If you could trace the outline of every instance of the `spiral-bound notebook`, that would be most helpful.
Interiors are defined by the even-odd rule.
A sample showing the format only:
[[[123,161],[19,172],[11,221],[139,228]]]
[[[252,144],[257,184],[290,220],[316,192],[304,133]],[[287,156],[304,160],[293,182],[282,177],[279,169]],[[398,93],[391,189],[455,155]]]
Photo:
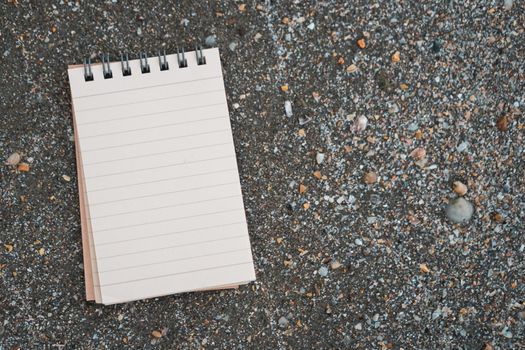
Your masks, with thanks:
[[[139,59],[130,60],[124,55],[118,62],[111,62],[107,56],[102,56],[102,63],[70,66],[68,72],[71,89],[75,135],[87,299],[106,304],[111,304],[191,291],[228,288],[256,280],[247,228],[218,48],[151,57],[141,54]]]

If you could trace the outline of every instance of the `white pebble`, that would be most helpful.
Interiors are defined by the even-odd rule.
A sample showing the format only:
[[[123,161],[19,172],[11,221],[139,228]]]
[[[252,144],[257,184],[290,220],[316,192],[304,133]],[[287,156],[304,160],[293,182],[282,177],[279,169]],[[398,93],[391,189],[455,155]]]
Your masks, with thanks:
[[[19,153],[16,152],[12,154],[7,158],[6,163],[8,165],[14,166],[18,164],[21,160],[21,157]]]
[[[356,132],[360,132],[365,130],[367,126],[368,121],[367,117],[363,116],[359,116],[355,122],[353,128],[354,131]]]
[[[473,205],[462,197],[452,199],[445,209],[445,213],[450,220],[456,223],[464,223],[470,220],[474,212],[474,208]]]
[[[229,48],[231,51],[235,51],[238,45],[236,42],[232,42],[229,44]]]
[[[434,320],[441,316],[442,312],[440,308],[438,307],[432,314],[432,320]]]
[[[213,35],[209,35],[211,36],[206,37],[205,42],[206,46],[211,47],[215,46],[216,42],[216,37]]]
[[[513,4],[513,0],[504,0],[504,7],[506,10],[510,10],[512,8]]]
[[[315,29],[315,25],[313,22],[311,23],[306,27],[311,30]]]
[[[467,150],[468,146],[469,148],[469,143],[465,141],[463,142],[456,147],[458,148],[456,148],[458,152],[462,152],[466,150]]]
[[[286,328],[288,326],[289,322],[286,317],[282,316],[284,317],[281,317],[278,321],[279,327],[284,328]]]
[[[362,324],[360,323],[356,324],[354,327],[355,329],[360,331],[361,329],[362,331]]]
[[[324,153],[320,153],[318,152],[316,156],[316,161],[318,165],[319,163],[319,165],[323,163],[325,158],[325,157]]]
[[[321,277],[326,277],[328,274],[328,268],[325,266],[323,266],[319,268],[318,272]]]
[[[291,102],[287,100],[284,105],[286,115],[289,117],[293,116],[292,106]]]

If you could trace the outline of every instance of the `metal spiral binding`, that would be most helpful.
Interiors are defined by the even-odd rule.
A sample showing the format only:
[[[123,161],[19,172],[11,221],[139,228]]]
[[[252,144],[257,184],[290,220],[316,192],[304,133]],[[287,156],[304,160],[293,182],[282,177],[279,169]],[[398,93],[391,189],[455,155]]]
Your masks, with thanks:
[[[184,48],[181,49],[177,48],[177,57],[179,68],[185,68],[189,65],[187,65],[187,61],[185,57]]]
[[[109,54],[103,55],[105,54],[101,54],[102,65],[103,69],[103,75],[105,79],[109,79],[113,77],[112,72],[110,66]]]
[[[128,54],[126,52],[125,54],[121,53],[120,55],[121,59],[121,63],[122,71],[123,76],[130,76],[131,74],[131,70],[129,62]]]
[[[100,56],[102,63],[103,76],[105,80],[113,78],[113,74],[111,68],[109,54],[101,54]],[[120,53],[122,76],[131,76],[132,74],[128,53]],[[84,59],[84,78],[86,82],[94,80],[94,77],[91,66],[91,59],[88,57]],[[150,73],[150,66],[148,62],[148,57],[146,52],[140,52],[139,56],[141,71],[143,73]],[[159,49],[158,55],[160,71],[165,71],[169,70],[169,64],[167,59],[165,49],[161,52]],[[188,63],[185,54],[184,48],[177,48],[177,61],[179,68],[184,68],[188,67]],[[195,50],[197,65],[206,65],[206,58],[203,53],[203,49],[200,45],[196,45]]]
[[[141,69],[142,73],[150,73],[150,67],[148,63],[148,58],[146,53],[145,52],[141,52],[139,55]]]
[[[160,51],[159,49],[158,54],[160,70],[162,71],[169,70],[169,65],[167,61],[165,50],[163,51],[162,56]]]
[[[202,48],[200,45],[196,45],[195,48],[195,50],[197,62],[198,65],[202,65],[206,64],[206,57],[203,55]]]
[[[89,81],[93,81],[94,79],[94,77],[91,68],[91,61],[89,57],[84,59],[84,78],[86,82]]]

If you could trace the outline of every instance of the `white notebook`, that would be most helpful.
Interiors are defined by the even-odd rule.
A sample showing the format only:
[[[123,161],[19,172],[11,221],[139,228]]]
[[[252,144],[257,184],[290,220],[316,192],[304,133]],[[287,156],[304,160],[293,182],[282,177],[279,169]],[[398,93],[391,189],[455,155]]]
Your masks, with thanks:
[[[255,275],[247,227],[218,49],[214,48],[158,57],[110,62],[70,66],[68,70],[72,96],[83,240],[87,299],[106,304],[111,304],[191,291],[232,287],[254,280]]]

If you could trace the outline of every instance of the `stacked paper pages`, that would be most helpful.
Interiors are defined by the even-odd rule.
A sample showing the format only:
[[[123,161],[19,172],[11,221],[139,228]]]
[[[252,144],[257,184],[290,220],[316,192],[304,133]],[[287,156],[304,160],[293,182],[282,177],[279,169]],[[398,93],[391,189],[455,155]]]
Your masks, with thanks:
[[[207,50],[131,60],[72,66],[68,69],[72,98],[75,135],[87,299],[106,304],[110,304],[191,291],[233,287],[254,280],[255,276],[247,227],[218,49]]]

